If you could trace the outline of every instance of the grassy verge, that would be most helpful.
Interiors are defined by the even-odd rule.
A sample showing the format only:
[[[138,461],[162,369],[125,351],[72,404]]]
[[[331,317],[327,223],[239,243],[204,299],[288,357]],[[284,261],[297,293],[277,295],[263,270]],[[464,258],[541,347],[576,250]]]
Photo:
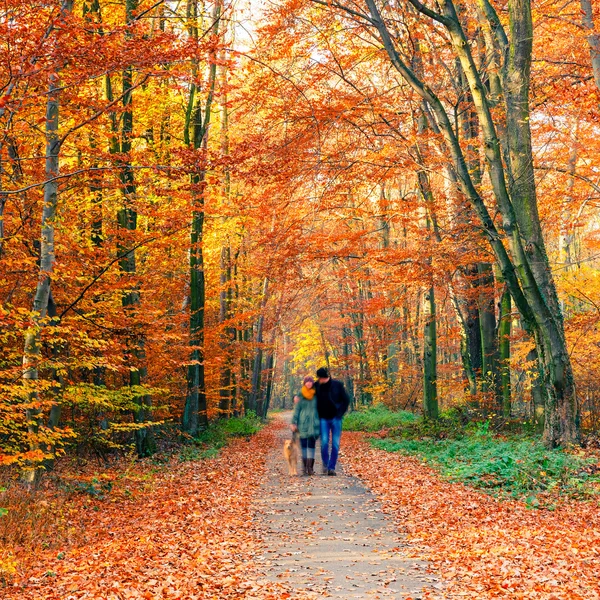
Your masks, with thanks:
[[[364,410],[360,410],[349,413],[344,419],[344,429],[350,431],[356,431],[375,432],[384,429],[394,429],[411,423],[415,423],[421,419],[416,414],[405,411],[393,412],[380,405],[375,405]]]
[[[261,420],[257,417],[255,413],[251,412],[243,417],[232,417],[228,419],[219,420],[210,424],[208,428],[193,439],[192,443],[183,446],[180,451],[180,461],[196,460],[215,457],[219,452],[227,443],[230,438],[237,437],[246,437],[255,434],[262,428],[263,424]]]
[[[377,423],[395,423],[384,435],[371,439],[371,444],[382,450],[416,456],[431,465],[450,481],[464,483],[496,495],[507,496],[522,499],[532,507],[551,507],[559,497],[587,499],[600,493],[600,468],[597,457],[561,450],[548,450],[543,446],[539,437],[532,434],[517,434],[499,435],[490,430],[488,422],[463,424],[457,413],[446,414],[436,423],[425,421],[414,415],[411,420],[405,413],[393,413],[383,408],[376,408],[354,418],[353,429],[368,432],[378,431]]]

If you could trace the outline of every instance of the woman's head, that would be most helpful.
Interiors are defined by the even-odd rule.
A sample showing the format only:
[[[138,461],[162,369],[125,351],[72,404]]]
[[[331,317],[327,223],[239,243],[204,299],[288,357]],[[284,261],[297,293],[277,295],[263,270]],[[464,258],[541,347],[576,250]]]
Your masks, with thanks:
[[[314,384],[314,380],[313,377],[309,376],[306,376],[303,381],[303,384],[307,389],[311,389],[312,388]]]

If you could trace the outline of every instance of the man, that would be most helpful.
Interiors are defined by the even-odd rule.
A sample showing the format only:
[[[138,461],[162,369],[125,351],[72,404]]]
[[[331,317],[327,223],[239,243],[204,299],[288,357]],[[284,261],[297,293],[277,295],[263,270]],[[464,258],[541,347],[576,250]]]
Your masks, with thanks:
[[[342,420],[349,407],[349,398],[342,382],[331,378],[327,369],[322,367],[318,369],[316,374],[318,379],[317,390],[317,409],[320,421],[321,449],[321,454],[323,465],[323,473],[332,476],[336,475],[335,469],[339,451],[342,429]],[[331,439],[331,453],[328,452]]]

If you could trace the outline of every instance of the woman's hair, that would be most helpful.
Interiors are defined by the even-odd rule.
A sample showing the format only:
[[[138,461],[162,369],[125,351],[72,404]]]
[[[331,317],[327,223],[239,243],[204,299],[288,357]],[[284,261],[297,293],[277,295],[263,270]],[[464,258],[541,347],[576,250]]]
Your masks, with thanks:
[[[311,376],[306,376],[305,378],[304,376],[303,384],[305,384],[310,381],[310,382],[314,384],[314,378]]]

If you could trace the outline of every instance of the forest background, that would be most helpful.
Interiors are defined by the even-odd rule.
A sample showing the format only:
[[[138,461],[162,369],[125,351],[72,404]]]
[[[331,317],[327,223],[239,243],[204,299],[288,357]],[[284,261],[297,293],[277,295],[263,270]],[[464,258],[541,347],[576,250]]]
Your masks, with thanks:
[[[288,406],[301,376],[325,364],[346,384],[356,407],[380,402],[393,409],[421,409],[430,420],[452,407],[467,419],[534,423],[549,447],[579,443],[583,435],[597,430],[600,418],[598,241],[600,42],[596,28],[600,6],[590,0],[527,2],[440,2],[436,4],[290,0],[258,5],[232,1],[5,0],[1,8],[0,183],[0,459],[6,475],[35,485],[59,455],[92,452],[103,458],[132,443],[138,456],[151,455],[166,438],[198,436],[212,421],[253,413],[264,419],[270,406]]]

